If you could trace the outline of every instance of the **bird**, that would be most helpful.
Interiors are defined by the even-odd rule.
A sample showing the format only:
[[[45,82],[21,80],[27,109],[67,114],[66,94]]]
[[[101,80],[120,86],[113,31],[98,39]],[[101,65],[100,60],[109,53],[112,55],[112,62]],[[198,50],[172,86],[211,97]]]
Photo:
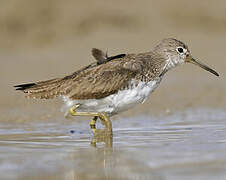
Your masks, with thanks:
[[[161,81],[168,71],[180,65],[187,63],[191,63],[197,65],[202,68],[217,76],[220,76],[217,72],[201,62],[193,58],[191,52],[186,44],[174,38],[166,38],[159,42],[153,49],[143,53],[135,53],[121,54],[108,57],[108,55],[101,50],[94,48],[92,50],[92,54],[96,61],[65,77],[52,79],[45,81],[41,81],[33,83],[23,84],[14,86],[16,89],[24,92],[27,98],[44,99],[51,99],[61,97],[66,104],[68,113],[73,116],[91,116],[90,127],[94,134],[96,131],[96,122],[99,118],[108,133],[112,134],[112,124],[110,118],[115,115],[134,107],[138,104],[145,102],[149,96],[159,85]]]

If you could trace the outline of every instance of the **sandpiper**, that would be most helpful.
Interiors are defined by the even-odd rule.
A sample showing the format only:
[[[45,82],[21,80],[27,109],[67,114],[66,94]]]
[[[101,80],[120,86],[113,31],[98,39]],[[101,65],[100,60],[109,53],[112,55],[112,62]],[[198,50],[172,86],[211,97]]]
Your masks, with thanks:
[[[112,125],[109,117],[131,108],[139,103],[143,103],[153,91],[157,88],[167,71],[179,65],[186,63],[191,63],[199,66],[217,76],[220,76],[217,72],[193,58],[187,45],[180,41],[172,38],[162,40],[152,51],[143,53],[133,54],[121,54],[109,57],[99,49],[93,49],[92,54],[97,61],[79,70],[68,76],[39,82],[19,85],[15,86],[16,90],[20,90],[26,93],[26,97],[42,99],[50,99],[58,97],[62,97],[68,108],[69,113],[74,116],[92,116],[93,118],[90,122],[90,126],[94,133],[96,129],[96,120],[99,118],[104,125],[107,132],[112,133]]]

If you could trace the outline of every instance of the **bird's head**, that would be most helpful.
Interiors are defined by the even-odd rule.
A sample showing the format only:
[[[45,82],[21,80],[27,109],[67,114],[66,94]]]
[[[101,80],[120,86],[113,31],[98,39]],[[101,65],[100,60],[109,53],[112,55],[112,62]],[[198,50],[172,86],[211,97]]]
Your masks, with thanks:
[[[155,47],[154,51],[162,55],[166,60],[166,68],[167,70],[177,66],[178,65],[186,63],[191,63],[197,65],[202,68],[212,73],[217,76],[219,76],[219,74],[217,72],[210,68],[206,65],[197,60],[192,57],[190,50],[189,50],[187,45],[186,45],[182,42],[172,38],[167,38],[169,39],[164,39]]]

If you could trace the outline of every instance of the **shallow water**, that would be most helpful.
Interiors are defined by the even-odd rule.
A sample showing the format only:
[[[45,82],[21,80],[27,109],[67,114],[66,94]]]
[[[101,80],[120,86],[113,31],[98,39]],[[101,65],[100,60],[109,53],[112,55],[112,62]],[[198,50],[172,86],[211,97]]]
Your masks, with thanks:
[[[113,120],[113,125],[114,133],[112,147],[110,143],[106,141],[97,143],[95,148],[91,143],[91,134],[88,127],[88,121],[71,121],[67,124],[38,122],[14,125],[10,123],[5,123],[1,125],[0,134],[0,169],[1,179],[91,179],[181,179],[226,179],[226,111],[218,109],[190,109],[186,111],[160,116],[137,116],[133,118],[121,118],[117,120]],[[74,133],[69,132],[74,129]]]

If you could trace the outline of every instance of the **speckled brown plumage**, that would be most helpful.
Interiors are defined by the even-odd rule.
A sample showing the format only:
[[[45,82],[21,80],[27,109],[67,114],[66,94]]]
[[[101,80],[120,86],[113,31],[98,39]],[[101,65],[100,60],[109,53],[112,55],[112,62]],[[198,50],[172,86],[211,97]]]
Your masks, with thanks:
[[[58,78],[46,81],[37,82],[33,85],[23,89],[19,89],[26,93],[26,97],[31,98],[45,99],[49,99],[54,98],[61,95],[65,95],[71,99],[99,99],[107,96],[111,94],[115,93],[119,90],[127,87],[129,82],[133,79],[141,79],[144,81],[148,81],[152,79],[161,74],[160,68],[164,65],[164,60],[159,55],[152,52],[147,53],[133,54],[128,54],[121,58],[116,58],[100,64],[93,63],[77,71],[70,75],[63,78]],[[157,56],[158,61],[151,61],[151,59],[156,59]],[[26,85],[19,85],[20,88]]]
[[[135,84],[141,81],[148,82],[157,79],[170,69],[185,62],[189,62],[195,64],[218,76],[220,75],[216,72],[193,58],[192,57],[188,48],[184,43],[172,38],[162,40],[152,51],[144,53],[134,54],[121,54],[114,56],[108,57],[107,54],[97,49],[93,49],[92,53],[96,61],[66,77],[53,79],[51,80],[28,84],[18,85],[16,90],[21,90],[25,93],[27,97],[33,98],[48,99],[54,98],[58,96],[65,96],[73,100],[96,99],[101,99],[129,87],[132,80]]]
[[[197,65],[219,77],[218,73],[204,64],[193,58],[187,46],[182,42],[172,38],[162,40],[152,51],[144,53],[134,54],[121,54],[114,56],[108,57],[108,55],[99,49],[92,49],[92,54],[96,61],[66,77],[53,79],[51,80],[34,83],[25,84],[14,86],[19,90],[23,91],[27,97],[43,99],[49,99],[62,96],[67,108],[67,114],[74,116],[91,116],[95,118],[89,122],[95,136],[97,132],[95,126],[97,118],[99,118],[105,126],[104,133],[110,135],[112,138],[112,124],[109,117],[132,108],[136,105],[144,102],[159,85],[164,75],[167,71],[187,62]]]

